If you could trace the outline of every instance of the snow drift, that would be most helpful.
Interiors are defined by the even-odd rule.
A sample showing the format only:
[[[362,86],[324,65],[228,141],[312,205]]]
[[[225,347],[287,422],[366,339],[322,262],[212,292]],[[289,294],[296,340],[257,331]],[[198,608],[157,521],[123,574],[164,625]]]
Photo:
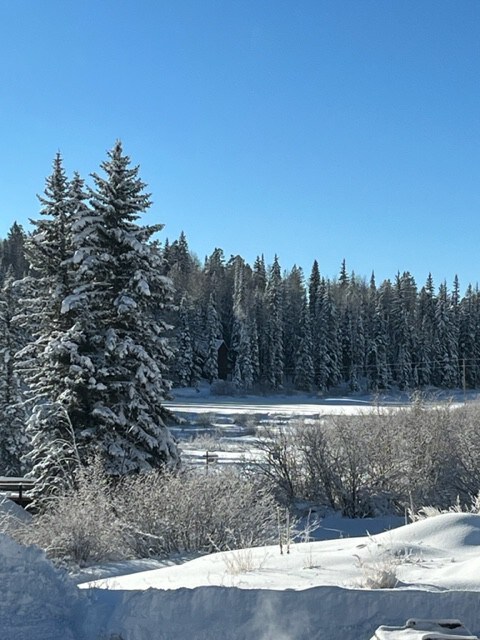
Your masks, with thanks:
[[[45,557],[44,552],[33,546],[23,547],[4,534],[0,534],[0,637],[4,640],[75,640],[78,636],[78,623],[85,600],[75,587],[66,573],[55,568]]]
[[[322,640],[361,640],[370,638],[380,625],[403,625],[408,618],[458,618],[477,636],[480,631],[478,605],[480,588],[478,554],[480,543],[480,516],[471,514],[446,514],[370,537],[343,539],[293,545],[290,554],[281,556],[276,548],[253,549],[250,566],[239,564],[233,574],[227,561],[243,551],[216,554],[179,565],[85,583],[79,591],[64,573],[54,568],[38,549],[21,547],[4,536],[0,536],[0,626],[2,640],[110,640],[115,637],[125,640]],[[360,588],[362,564],[386,558],[396,559],[400,588],[379,590]]]

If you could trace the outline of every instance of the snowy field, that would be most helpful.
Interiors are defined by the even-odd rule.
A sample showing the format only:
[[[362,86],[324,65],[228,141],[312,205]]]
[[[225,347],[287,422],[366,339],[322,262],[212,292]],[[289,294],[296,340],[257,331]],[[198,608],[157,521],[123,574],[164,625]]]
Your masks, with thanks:
[[[258,396],[210,396],[208,384],[197,389],[173,389],[174,399],[164,404],[182,421],[181,425],[170,427],[179,442],[182,453],[182,460],[186,465],[205,466],[207,453],[218,464],[243,464],[258,460],[262,454],[256,447],[257,440],[262,435],[262,429],[275,429],[295,423],[317,421],[327,416],[366,415],[373,411],[392,411],[410,404],[411,399],[408,394],[399,392],[381,396],[365,395],[354,397],[324,397],[305,394]],[[446,394],[432,393],[427,403],[433,406],[447,402],[453,407],[458,406],[467,400],[470,404],[478,402],[478,393],[457,391]]]
[[[280,428],[294,422],[319,420],[326,416],[339,415],[359,415],[366,414],[374,410],[390,409],[405,405],[407,398],[403,396],[382,400],[381,405],[372,397],[354,398],[316,398],[309,395],[298,394],[291,396],[274,395],[265,397],[253,396],[234,397],[210,396],[207,387],[198,389],[174,389],[174,400],[164,404],[182,421],[183,425],[171,427],[172,432],[179,442],[182,453],[182,460],[186,465],[205,466],[207,454],[218,464],[242,464],[258,460],[261,454],[256,447],[257,438],[261,436],[262,429]]]
[[[350,520],[338,517],[325,518],[315,535],[315,541],[283,545],[282,554],[279,545],[234,551],[193,558],[173,558],[168,561],[140,560],[90,568],[72,577],[53,567],[38,549],[21,547],[4,536],[0,537],[0,640],[369,640],[379,625],[401,625],[409,618],[460,618],[473,633],[480,634],[480,515],[451,513],[406,525],[401,518]],[[233,458],[239,460],[238,447],[251,450],[254,426],[276,424],[303,416],[307,419],[323,415],[325,410],[357,412],[372,408],[368,400],[336,404],[340,400],[296,403],[291,399],[240,400],[215,399],[187,393],[170,404],[186,419],[177,430],[192,461],[195,451],[201,456],[202,447],[194,447],[199,438],[211,445],[212,431],[219,442],[229,440]]]

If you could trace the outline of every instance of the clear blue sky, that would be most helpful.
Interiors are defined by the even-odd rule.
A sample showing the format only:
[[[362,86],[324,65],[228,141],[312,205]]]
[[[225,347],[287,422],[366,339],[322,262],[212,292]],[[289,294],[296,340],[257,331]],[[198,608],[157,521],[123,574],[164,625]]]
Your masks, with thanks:
[[[2,154],[0,173],[0,238],[5,236],[14,219],[23,224],[39,215],[36,194],[42,192],[55,152],[61,150],[68,174],[94,172],[118,137],[149,186],[155,204],[144,221],[165,223],[164,238],[175,239],[183,228],[191,247],[201,259],[217,246],[252,261],[262,252],[269,263],[277,252],[283,269],[301,265],[308,276],[315,257],[323,274],[333,277],[346,257],[348,269],[368,278],[374,269],[379,281],[408,269],[422,286],[430,270],[437,284],[458,274],[462,287],[480,280],[480,0],[78,0],[0,0],[0,135]]]

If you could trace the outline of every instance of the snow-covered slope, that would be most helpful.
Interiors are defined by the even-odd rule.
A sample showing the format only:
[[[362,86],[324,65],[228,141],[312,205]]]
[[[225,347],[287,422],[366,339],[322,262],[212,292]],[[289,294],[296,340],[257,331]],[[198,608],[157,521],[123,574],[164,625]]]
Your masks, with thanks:
[[[403,624],[407,618],[460,618],[475,634],[480,632],[480,620],[477,614],[480,585],[480,516],[469,514],[446,514],[370,537],[341,539],[292,545],[289,554],[280,555],[278,546],[225,553],[199,558],[183,564],[100,581],[92,591],[101,602],[106,594],[110,603],[99,620],[96,610],[91,609],[91,626],[106,628],[132,640],[150,638],[148,629],[156,629],[156,638],[228,640],[304,640],[321,639],[358,640],[369,638],[380,624]],[[391,571],[398,576],[399,586],[394,589],[375,590],[361,588],[367,579],[383,570]]]
[[[233,586],[241,589],[302,590],[320,586],[339,586],[347,588],[361,588],[368,576],[374,578],[382,569],[396,574],[401,588],[414,587],[429,590],[454,589],[480,591],[480,515],[450,513],[421,521],[373,536],[362,538],[348,538],[290,545],[289,554],[284,547],[282,555],[278,546],[274,546],[220,553],[201,557],[184,564],[96,581],[81,586],[126,590],[195,588],[205,586]]]
[[[3,537],[0,544],[1,582],[0,628],[2,640],[47,639],[105,640],[120,636],[123,640],[312,640],[368,640],[379,625],[401,625],[409,618],[459,618],[475,635],[480,633],[478,606],[480,594],[480,515],[451,513],[411,524],[373,536],[292,545],[289,553],[280,554],[278,547],[238,551],[198,558],[180,565],[106,578],[96,583],[84,583],[79,592],[34,549],[24,549]],[[399,578],[398,587],[389,589],[364,589],[365,581],[384,570]]]
[[[4,534],[0,534],[0,637],[4,640],[72,640],[78,637],[76,621],[80,620],[85,598],[74,586],[66,573],[56,569],[45,557],[44,553],[34,546],[24,547],[16,543]]]

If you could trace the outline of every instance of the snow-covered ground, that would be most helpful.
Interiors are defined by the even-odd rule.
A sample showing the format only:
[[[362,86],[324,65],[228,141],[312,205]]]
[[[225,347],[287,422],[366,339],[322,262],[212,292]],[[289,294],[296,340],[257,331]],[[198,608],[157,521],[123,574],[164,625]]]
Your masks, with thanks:
[[[307,394],[259,396],[211,396],[208,385],[204,385],[197,389],[173,389],[174,400],[164,403],[183,423],[179,426],[172,426],[171,430],[180,443],[183,462],[189,465],[205,465],[207,453],[216,464],[233,464],[246,463],[256,460],[262,455],[256,447],[257,437],[261,435],[262,429],[276,428],[300,421],[319,420],[323,417],[331,415],[358,415],[365,414],[373,410],[390,409],[404,405],[408,400],[407,396],[399,394],[379,400],[373,396],[324,398]]]
[[[380,406],[386,407],[404,405],[409,399],[404,393],[381,398],[368,395],[353,397],[326,397],[297,393],[289,395],[276,394],[268,396],[248,395],[232,397],[228,396],[216,396],[210,395],[208,387],[203,386],[196,390],[189,388],[179,388],[173,390],[173,400],[165,403],[177,415],[210,413],[214,415],[236,415],[247,414],[264,417],[273,416],[293,416],[356,415],[370,411],[374,408]]]
[[[439,516],[371,536],[293,544],[281,554],[278,546],[215,554],[172,565],[151,569],[152,563],[128,563],[108,567],[109,577],[79,584],[77,591],[64,574],[55,569],[34,549],[23,549],[5,538],[0,538],[0,626],[4,640],[49,639],[103,640],[110,638],[129,640],[252,640],[310,640],[315,639],[368,640],[380,624],[402,624],[407,618],[460,618],[473,633],[480,633],[478,606],[480,595],[480,515],[451,513]],[[389,589],[365,588],[386,576],[393,581]],[[346,522],[338,522],[345,532]]]

